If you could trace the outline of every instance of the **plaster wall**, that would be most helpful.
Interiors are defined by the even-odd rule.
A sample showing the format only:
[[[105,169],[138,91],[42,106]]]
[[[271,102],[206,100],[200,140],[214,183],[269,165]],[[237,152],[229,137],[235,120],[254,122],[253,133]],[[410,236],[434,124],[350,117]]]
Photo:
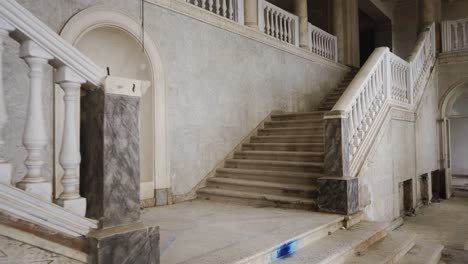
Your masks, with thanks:
[[[315,62],[208,24],[153,4],[147,3],[145,7],[145,29],[155,41],[161,55],[167,85],[166,90],[167,142],[169,162],[167,172],[171,180],[173,194],[180,195],[188,193],[204,177],[262,120],[273,110],[292,111],[312,111],[328,91],[333,88],[345,73],[345,69]],[[6,132],[9,153],[13,156],[13,164],[15,168],[15,183],[23,176],[24,151],[21,146],[28,92],[27,87],[26,65],[17,57],[17,47],[12,44],[7,48],[6,65],[6,87],[14,87],[6,90],[7,110],[10,116]],[[90,6],[99,4],[123,10],[138,21],[140,9],[140,0],[85,0],[81,1],[33,0],[17,0],[57,33],[72,15]],[[51,89],[43,93],[47,116],[47,127],[52,131],[52,96]],[[52,174],[52,140],[48,145],[47,161],[48,175]],[[51,73],[44,82],[51,88]]]
[[[462,0],[457,0],[453,1],[442,1],[442,20],[455,20],[464,18],[468,18],[468,1]]]
[[[451,151],[451,165],[453,175],[468,175],[468,118],[455,118],[450,120],[450,129]]]

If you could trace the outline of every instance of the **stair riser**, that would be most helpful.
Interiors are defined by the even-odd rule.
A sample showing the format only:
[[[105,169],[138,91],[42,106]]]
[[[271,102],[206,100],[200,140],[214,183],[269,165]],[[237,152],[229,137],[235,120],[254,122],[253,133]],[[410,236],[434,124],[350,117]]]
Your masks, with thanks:
[[[257,160],[265,160],[286,161],[308,162],[323,162],[323,158],[324,159],[323,155],[301,155],[301,156],[274,154],[253,154],[237,153],[234,155],[235,159]]]
[[[323,145],[311,146],[264,146],[258,145],[254,146],[248,145],[244,145],[241,150],[248,150],[269,151],[298,151],[319,152],[323,152],[324,150]]]
[[[288,177],[269,176],[261,175],[239,174],[219,173],[219,171],[216,175],[216,177],[221,177],[233,179],[241,179],[246,180],[261,181],[266,182],[283,183],[298,184],[315,185],[318,179],[314,178]]]
[[[251,143],[323,143],[323,137],[321,136],[318,136],[314,137],[294,137],[274,138],[254,138],[256,137],[251,138]]]
[[[260,194],[268,194],[286,196],[293,197],[297,197],[313,199],[317,197],[317,192],[315,191],[288,190],[276,188],[271,188],[252,186],[247,186],[231,184],[223,183],[217,183],[208,181],[207,186],[209,187],[230,190],[238,191],[249,192]]]
[[[258,133],[259,136],[275,136],[296,135],[321,135],[323,134],[323,130],[322,126],[317,128],[303,129],[298,129],[278,130],[259,130]]]
[[[273,121],[283,121],[298,120],[311,119],[315,119],[319,120],[323,119],[323,113],[319,113],[321,114],[300,115],[296,115],[282,116],[272,116],[271,119]]]
[[[265,128],[279,128],[298,127],[306,127],[321,126],[323,122],[322,120],[317,120],[319,121],[301,122],[282,123],[266,122],[265,124]]]
[[[312,166],[292,166],[271,164],[251,163],[245,163],[231,162],[227,161],[226,163],[226,167],[229,168],[252,169],[257,170],[284,171],[301,172],[312,172],[323,173],[323,167],[316,166],[310,165]]]
[[[317,210],[317,206],[314,204],[286,203],[279,202],[273,201],[264,200],[250,199],[245,199],[241,198],[224,196],[216,195],[212,195],[201,193],[197,194],[197,198],[213,201],[227,203],[233,203],[246,205],[258,207],[275,207],[291,209]]]

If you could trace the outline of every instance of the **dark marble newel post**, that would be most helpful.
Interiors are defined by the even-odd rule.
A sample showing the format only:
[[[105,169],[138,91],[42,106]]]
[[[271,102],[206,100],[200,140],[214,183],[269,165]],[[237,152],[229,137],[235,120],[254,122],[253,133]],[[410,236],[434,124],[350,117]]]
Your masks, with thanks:
[[[86,216],[100,221],[100,229],[92,232],[88,236],[90,251],[91,263],[117,263],[121,264],[140,263],[159,263],[159,228],[150,226],[144,226],[140,219],[140,203],[139,110],[140,92],[134,95],[136,85],[140,81],[111,77],[107,77],[105,88],[86,92],[81,105],[81,146],[82,160],[80,170],[80,192],[87,200],[87,209]]]
[[[351,178],[349,170],[349,160],[348,131],[348,120],[344,112],[338,111],[330,111],[324,115],[324,148],[325,152],[324,157],[324,169],[325,177],[318,179],[319,196],[317,200],[320,211],[350,215],[355,213],[359,210],[358,189],[358,178]]]

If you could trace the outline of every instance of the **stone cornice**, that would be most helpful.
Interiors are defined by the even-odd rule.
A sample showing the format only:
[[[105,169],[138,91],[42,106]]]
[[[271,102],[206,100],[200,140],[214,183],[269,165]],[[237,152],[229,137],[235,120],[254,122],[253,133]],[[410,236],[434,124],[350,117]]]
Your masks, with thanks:
[[[468,50],[463,50],[461,51],[456,51],[450,52],[440,53],[438,57],[438,63],[441,64],[451,64],[464,63],[468,63]]]

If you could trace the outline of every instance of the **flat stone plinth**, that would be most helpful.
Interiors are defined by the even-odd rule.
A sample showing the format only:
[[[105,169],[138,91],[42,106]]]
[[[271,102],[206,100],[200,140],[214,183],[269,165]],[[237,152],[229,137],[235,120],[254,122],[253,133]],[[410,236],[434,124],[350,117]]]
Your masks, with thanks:
[[[100,264],[116,263],[123,264],[134,264],[138,263],[153,264],[159,264],[159,228],[151,226],[144,226],[141,224],[133,224],[131,225],[127,225],[95,231],[88,234],[88,239],[90,247],[90,253],[91,263]]]
[[[336,213],[346,215],[351,215],[355,213],[359,210],[358,187],[358,178],[329,177],[318,178],[317,183],[319,191],[319,195],[317,201],[319,210],[325,212]]]

